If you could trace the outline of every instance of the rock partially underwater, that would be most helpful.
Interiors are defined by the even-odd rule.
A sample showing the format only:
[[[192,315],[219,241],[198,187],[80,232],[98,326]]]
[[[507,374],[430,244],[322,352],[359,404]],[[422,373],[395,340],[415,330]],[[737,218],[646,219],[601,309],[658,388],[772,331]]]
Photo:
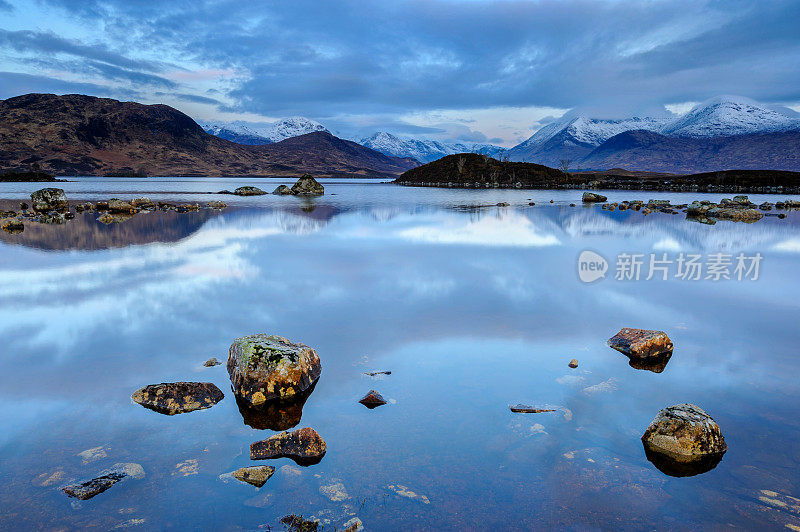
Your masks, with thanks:
[[[222,391],[212,383],[192,382],[176,382],[147,385],[133,393],[132,399],[137,403],[147,408],[166,415],[171,415],[209,408],[223,399],[224,395]]]
[[[326,443],[314,429],[307,427],[295,431],[276,434],[265,440],[253,443],[250,447],[250,456],[252,460],[279,458],[286,457],[291,459],[300,465],[310,465],[320,462],[326,452]]]

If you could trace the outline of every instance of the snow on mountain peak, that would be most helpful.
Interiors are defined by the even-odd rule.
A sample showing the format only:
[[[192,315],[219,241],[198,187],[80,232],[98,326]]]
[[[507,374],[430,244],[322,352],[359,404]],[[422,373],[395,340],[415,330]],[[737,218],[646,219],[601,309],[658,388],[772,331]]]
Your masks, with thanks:
[[[382,131],[357,141],[362,145],[390,156],[413,158],[423,163],[429,162],[451,154],[478,151],[491,156],[497,156],[504,148],[488,144],[472,144],[461,142],[447,142],[423,139],[403,138]]]
[[[699,138],[703,137],[730,136],[755,133],[784,131],[794,129],[800,129],[800,120],[786,115],[752,100],[743,97],[729,96],[720,96],[706,101],[696,106],[687,113],[672,122],[662,130],[663,134],[675,136]]]
[[[295,116],[281,119],[268,127],[258,130],[259,134],[268,138],[274,142],[301,135],[313,132],[322,131],[330,133],[331,132],[320,123],[314,120],[303,117]]]

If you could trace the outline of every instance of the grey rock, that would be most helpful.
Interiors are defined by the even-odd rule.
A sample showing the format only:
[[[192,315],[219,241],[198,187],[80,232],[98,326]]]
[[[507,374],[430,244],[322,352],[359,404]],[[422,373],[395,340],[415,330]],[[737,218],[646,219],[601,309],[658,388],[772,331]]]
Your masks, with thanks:
[[[68,207],[67,199],[63,189],[53,188],[45,188],[36,191],[31,194],[32,205],[34,210],[38,212],[59,211],[65,211]]]

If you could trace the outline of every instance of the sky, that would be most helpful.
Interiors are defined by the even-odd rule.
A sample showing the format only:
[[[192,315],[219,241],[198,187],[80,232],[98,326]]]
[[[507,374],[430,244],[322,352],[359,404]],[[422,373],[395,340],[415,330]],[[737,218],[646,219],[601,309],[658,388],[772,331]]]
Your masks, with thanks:
[[[604,118],[663,115],[688,110],[693,104],[726,93],[800,110],[800,3],[796,0],[755,1],[723,0],[541,0],[292,1],[277,2],[205,0],[0,0],[0,99],[31,92],[76,93],[171,105],[199,120],[235,120],[266,122],[297,115],[316,119],[343,136],[358,137],[381,131],[415,137],[515,145],[549,122],[569,112]]]

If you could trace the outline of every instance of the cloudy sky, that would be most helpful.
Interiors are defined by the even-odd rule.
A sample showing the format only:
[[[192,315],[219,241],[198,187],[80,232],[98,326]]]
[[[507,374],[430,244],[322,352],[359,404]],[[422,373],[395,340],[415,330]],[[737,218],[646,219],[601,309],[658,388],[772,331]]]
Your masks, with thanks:
[[[603,118],[683,111],[693,103],[723,94],[736,94],[800,110],[800,3],[796,1],[523,0],[313,1],[258,2],[185,0],[0,0],[0,99],[28,92],[78,93],[175,106],[198,120],[230,120],[269,121],[289,115],[305,115],[346,136],[383,130],[408,135],[512,145],[572,108]]]

